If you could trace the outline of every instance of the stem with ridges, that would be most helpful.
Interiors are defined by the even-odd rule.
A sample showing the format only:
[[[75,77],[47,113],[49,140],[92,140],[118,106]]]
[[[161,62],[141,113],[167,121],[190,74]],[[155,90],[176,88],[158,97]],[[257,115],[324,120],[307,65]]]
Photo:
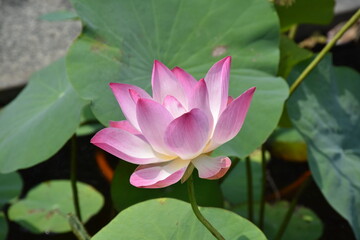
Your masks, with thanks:
[[[194,213],[198,219],[211,233],[216,239],[221,240],[225,240],[225,239],[207,220],[201,213],[198,207],[196,200],[193,181],[193,177],[194,176],[190,175],[187,181],[188,190],[189,200],[191,204],[192,209]]]
[[[295,81],[290,88],[290,96],[305,78],[315,67],[322,59],[325,55],[342,36],[360,17],[360,8],[346,23],[334,37],[322,50],[315,58],[304,70],[300,75]]]
[[[71,139],[71,166],[70,175],[71,183],[73,198],[73,202],[75,210],[76,215],[79,220],[82,221],[81,218],[81,214],[79,200],[78,191],[76,181],[77,183],[77,144],[76,135],[74,134]]]
[[[297,192],[295,196],[292,200],[288,210],[277,233],[275,238],[273,239],[276,240],[280,240],[285,232],[286,229],[290,221],[296,206],[299,199],[304,190],[308,185],[310,181],[311,178],[310,177],[304,181]]]
[[[251,221],[253,221],[253,194],[252,177],[251,162],[249,157],[246,157],[245,161],[246,165],[247,184],[248,205],[248,219]]]
[[[262,231],[264,222],[265,204],[265,199],[266,181],[266,164],[265,153],[265,149],[264,145],[262,145],[261,150],[261,164],[262,170],[261,189],[261,198],[260,203],[259,222],[259,227]]]

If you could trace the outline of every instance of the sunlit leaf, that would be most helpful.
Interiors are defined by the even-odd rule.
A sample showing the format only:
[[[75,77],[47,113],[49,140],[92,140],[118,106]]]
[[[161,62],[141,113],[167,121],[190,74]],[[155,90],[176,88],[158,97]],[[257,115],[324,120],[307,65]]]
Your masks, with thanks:
[[[206,240],[214,238],[208,230],[201,224],[192,211],[190,204],[178,200],[162,198],[164,199],[156,199],[143,202],[126,209],[119,214],[106,226],[95,235],[92,240],[134,239],[161,240],[175,239],[182,240],[186,239],[191,240]],[[262,232],[253,224],[240,216],[227,210],[215,208],[201,208],[201,211],[208,220],[226,239],[231,240],[249,239],[264,240],[266,239]]]
[[[81,110],[84,104],[70,84],[67,79],[64,59],[60,59],[32,76],[28,85],[13,102],[0,112],[0,150],[0,173],[6,173],[32,166],[46,160],[58,151],[67,141],[75,131],[79,123]]]

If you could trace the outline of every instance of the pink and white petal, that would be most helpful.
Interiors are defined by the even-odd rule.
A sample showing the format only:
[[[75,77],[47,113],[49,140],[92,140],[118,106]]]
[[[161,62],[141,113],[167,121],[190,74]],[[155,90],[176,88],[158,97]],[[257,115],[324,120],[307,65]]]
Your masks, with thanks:
[[[200,154],[207,143],[209,139],[210,131],[209,121],[207,115],[199,109],[193,109],[189,112],[184,114],[178,118],[174,119],[169,125],[165,133],[165,142],[170,149],[180,157],[183,159],[191,159],[196,156]]]
[[[137,122],[136,115],[136,102],[134,102],[134,95],[138,96],[142,98],[151,98],[149,94],[144,90],[136,86],[131,85],[127,84],[117,83],[110,83],[110,86],[121,108],[123,113],[128,121],[137,129],[140,130],[140,129]]]
[[[117,128],[105,128],[96,133],[94,137],[91,139],[91,143],[106,151],[115,156],[131,163],[140,164],[145,164],[161,162],[168,161],[157,157],[157,156],[151,147],[147,142],[127,131]]]
[[[231,102],[221,115],[216,125],[214,133],[209,147],[206,151],[210,151],[230,140],[236,136],[240,130],[243,124],[249,108],[254,93],[256,89],[254,86],[246,91],[241,95],[237,98]]]
[[[209,102],[209,98],[206,84],[203,78],[197,82],[197,83],[192,90],[191,93],[189,100],[189,109],[199,108],[200,109],[206,114],[209,120],[210,125],[210,129],[213,129],[213,119],[210,108]]]
[[[123,121],[110,121],[109,126],[113,128],[118,128],[124,130],[133,134],[136,135],[142,134],[142,133],[132,126],[130,122],[126,120],[121,120]]]
[[[193,160],[192,159],[192,164],[197,168],[199,175],[200,178],[211,179],[218,179],[225,175],[231,165],[231,160],[227,157],[212,157],[205,155],[201,155]]]
[[[178,67],[176,67],[172,69],[172,71],[178,80],[181,84],[188,99],[190,97],[192,90],[195,86],[197,84],[197,80],[191,75],[184,70]]]
[[[189,102],[189,109],[198,108],[204,111],[208,111],[210,109],[209,104],[209,97],[206,84],[204,79],[202,79],[197,82],[197,83],[193,88],[191,91]]]
[[[164,100],[163,105],[172,115],[175,119],[176,118],[180,116],[186,112],[186,110],[183,106],[175,97],[169,95],[167,96],[166,96]]]
[[[222,112],[226,107],[228,99],[228,95],[229,77],[230,73],[231,57],[226,57],[213,65],[205,76],[205,80],[210,98],[209,101],[212,114],[213,114],[214,119],[215,123]]]
[[[162,103],[167,95],[173,96],[183,104],[186,102],[186,98],[184,94],[184,91],[181,84],[171,70],[167,68],[164,64],[156,60],[154,62],[152,76],[152,83],[153,97],[156,102]]]
[[[137,120],[142,133],[145,137],[148,142],[150,143],[154,150],[160,153],[168,155],[174,154],[169,150],[164,141],[165,131],[167,127],[174,118],[166,108],[161,104],[150,99],[146,99],[140,98],[137,103],[136,110],[137,116]]]
[[[143,188],[160,188],[168,186],[173,184],[179,181],[185,172],[188,165],[191,162],[179,159],[176,159],[165,163],[144,165],[139,166],[130,177],[130,183],[136,187]]]

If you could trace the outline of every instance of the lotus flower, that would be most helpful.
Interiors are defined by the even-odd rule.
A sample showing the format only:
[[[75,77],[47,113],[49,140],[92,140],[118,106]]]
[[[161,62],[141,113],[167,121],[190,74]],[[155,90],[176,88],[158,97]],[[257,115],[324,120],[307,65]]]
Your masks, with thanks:
[[[152,76],[152,97],[144,90],[136,86],[119,83],[111,83],[110,86],[127,120],[123,121],[110,122],[110,127],[101,130],[91,139],[92,143],[115,156],[131,163],[139,165],[130,178],[130,183],[136,187],[147,188],[162,188],[178,182],[183,176],[186,170],[191,164],[196,167],[200,178],[211,179],[218,179],[226,173],[231,164],[231,160],[226,156],[213,157],[209,156],[213,150],[235,137],[243,125],[255,88],[251,88],[235,99],[228,96],[229,77],[231,57],[226,57],[213,65],[204,78],[198,81],[183,69],[176,67],[172,71],[159,61],[154,61]]]

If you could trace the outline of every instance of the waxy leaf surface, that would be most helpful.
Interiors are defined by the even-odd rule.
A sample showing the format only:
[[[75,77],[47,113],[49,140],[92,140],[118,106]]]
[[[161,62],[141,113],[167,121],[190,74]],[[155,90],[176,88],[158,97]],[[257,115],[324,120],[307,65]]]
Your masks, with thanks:
[[[194,240],[206,240],[215,238],[211,234],[199,221],[194,214],[189,204],[179,200],[164,198],[160,198],[147,201],[140,203],[126,209],[120,213],[106,226],[95,235],[92,240],[134,239],[161,240],[176,239],[181,240],[185,239]],[[252,239],[261,240],[266,239],[262,232],[253,224],[244,218],[236,214],[226,210],[217,208],[201,208],[200,210],[211,224],[228,240]]]
[[[333,67],[331,57],[327,56],[320,63],[308,76],[301,84],[290,99],[287,106],[289,115],[294,126],[304,138],[307,144],[308,150],[308,159],[311,171],[316,183],[331,206],[343,216],[351,225],[356,237],[360,238],[360,185],[360,150],[359,146],[360,132],[360,116],[359,112],[360,106],[360,74],[351,69],[343,67]],[[289,81],[293,81],[310,62],[305,62],[296,67],[289,77]]]
[[[108,86],[109,82],[118,82],[136,85],[150,92],[151,70],[154,59],[158,59],[170,68],[178,66],[192,74],[198,79],[203,78],[213,63],[226,56],[233,56],[230,84],[230,93],[234,98],[250,87],[256,86],[257,88],[245,125],[237,138],[223,146],[232,149],[231,154],[241,156],[249,154],[267,138],[278,122],[288,91],[286,83],[280,78],[272,77],[276,74],[279,57],[279,25],[276,13],[270,3],[262,0],[226,1],[215,0],[210,2],[206,0],[195,1],[165,0],[142,1],[126,0],[122,1],[112,0],[101,2],[94,0],[71,0],[85,27],[83,33],[70,48],[67,57],[68,76],[74,87],[84,99],[91,100],[93,113],[104,125],[108,125],[109,120],[118,120],[123,119],[120,109]]]
[[[84,103],[73,89],[67,79],[64,58],[35,73],[32,77],[26,88],[22,91],[18,97],[0,112],[0,150],[0,173],[6,173],[32,166],[46,160],[58,151],[67,141],[75,131],[79,123],[81,111]]]

